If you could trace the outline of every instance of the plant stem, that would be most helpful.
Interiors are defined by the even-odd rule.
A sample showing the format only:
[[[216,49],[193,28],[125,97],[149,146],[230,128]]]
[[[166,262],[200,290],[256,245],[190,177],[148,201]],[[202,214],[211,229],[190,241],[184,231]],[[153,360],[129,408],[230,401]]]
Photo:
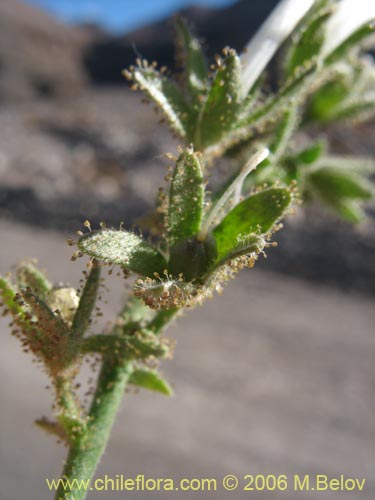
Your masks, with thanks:
[[[60,484],[54,500],[83,500],[86,496],[88,488],[82,486],[84,481],[89,482],[92,478],[107,444],[117,411],[121,403],[125,388],[133,369],[132,363],[117,360],[111,357],[104,359],[98,381],[97,389],[94,395],[86,430],[71,446],[63,472],[62,477],[70,482],[70,488],[66,487],[68,483]]]
[[[126,386],[133,371],[132,362],[109,355],[103,357],[103,362],[89,414],[89,420],[83,432],[71,445],[61,478],[66,480],[64,484],[60,483],[54,500],[84,500],[89,490],[89,483],[95,473],[98,464],[107,444]],[[160,310],[153,319],[149,322],[148,327],[156,334],[160,333],[177,313],[179,309]]]

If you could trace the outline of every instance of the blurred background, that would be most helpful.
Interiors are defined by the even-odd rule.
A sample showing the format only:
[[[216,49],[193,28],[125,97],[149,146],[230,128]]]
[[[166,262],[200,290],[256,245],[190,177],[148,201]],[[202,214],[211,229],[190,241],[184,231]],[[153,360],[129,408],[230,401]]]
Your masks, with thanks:
[[[220,477],[227,474],[341,474],[367,478],[367,490],[357,498],[374,498],[374,362],[374,205],[368,206],[369,221],[354,228],[315,206],[301,208],[277,236],[279,247],[270,251],[267,261],[258,262],[255,270],[244,273],[211,303],[187,315],[169,332],[177,341],[176,357],[163,368],[176,387],[176,396],[170,401],[149,394],[131,395],[125,400],[112,440],[98,474],[124,474],[130,477],[143,473],[150,477]],[[177,144],[164,125],[159,125],[152,108],[140,103],[142,96],[128,90],[120,71],[134,62],[138,55],[170,67],[174,64],[171,16],[181,11],[204,40],[208,51],[212,55],[228,44],[240,51],[278,1],[220,0],[150,0],[142,3],[129,0],[0,0],[0,273],[4,274],[24,257],[35,257],[55,281],[67,281],[77,286],[83,264],[70,262],[65,240],[88,218],[95,226],[102,220],[117,226],[121,220],[129,227],[152,208],[157,190],[163,182],[167,164],[161,155],[176,151]],[[58,477],[65,452],[33,425],[34,419],[50,412],[51,394],[43,390],[47,380],[9,335],[6,320],[1,322],[0,392],[2,397],[0,457],[0,498],[6,500],[51,498],[44,484],[45,477]],[[335,153],[375,156],[375,123],[368,123],[354,128],[332,127],[328,137]],[[124,293],[122,281],[111,279],[106,312],[112,318]],[[281,493],[253,494],[253,498],[283,497]],[[138,499],[157,494],[128,493],[126,497]],[[322,495],[311,491],[297,496],[315,499]],[[181,498],[198,498],[204,494],[180,494]],[[105,494],[110,498],[123,498],[123,492]],[[227,498],[226,492],[218,491],[212,498]],[[237,490],[230,498],[242,498],[244,494]],[[352,493],[340,493],[340,498],[353,498]],[[337,496],[326,492],[325,499]]]

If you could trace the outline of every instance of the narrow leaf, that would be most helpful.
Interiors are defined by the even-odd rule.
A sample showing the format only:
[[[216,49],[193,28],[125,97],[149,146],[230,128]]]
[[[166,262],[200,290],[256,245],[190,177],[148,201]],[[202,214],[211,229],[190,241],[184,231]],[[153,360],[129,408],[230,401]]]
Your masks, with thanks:
[[[78,242],[78,247],[81,252],[106,262],[120,265],[136,273],[146,276],[153,276],[155,272],[160,273],[167,267],[165,259],[158,251],[158,250],[146,242],[139,236],[133,233],[122,230],[105,229],[105,230],[94,231],[80,238]]]
[[[189,30],[187,24],[182,18],[178,18],[175,25],[177,42],[177,57],[184,71],[184,79],[191,98],[196,101],[205,90],[208,77],[208,68],[206,58],[199,41]]]
[[[270,151],[273,155],[269,160],[275,162],[283,154],[287,147],[289,143],[291,137],[295,131],[299,122],[299,116],[296,104],[292,104],[288,110],[284,113],[279,122],[273,134],[273,139],[269,147]]]
[[[173,396],[173,389],[156,371],[145,368],[138,368],[133,371],[130,377],[129,382],[133,385],[161,393],[167,396]]]
[[[311,95],[309,99],[306,107],[304,120],[307,122],[311,121],[314,122],[328,122],[334,120],[336,111],[349,96],[351,91],[351,87],[344,75],[337,77],[336,80],[328,82]]]
[[[22,291],[21,295],[24,300],[30,307],[32,314],[36,317],[38,324],[38,329],[44,332],[46,346],[48,345],[50,340],[58,339],[68,335],[69,333],[67,326],[59,315],[52,311],[45,302],[30,291]]]
[[[366,39],[375,33],[375,20],[364,24],[347,38],[338,46],[330,53],[326,56],[324,61],[325,65],[329,65],[334,63],[345,57],[351,50],[355,49],[357,50]]]
[[[361,100],[354,101],[356,100],[351,101],[344,106],[340,107],[333,112],[327,121],[334,121],[346,120],[365,121],[371,120],[375,115],[375,99],[368,98]]]
[[[323,155],[326,148],[326,143],[323,141],[316,141],[311,145],[306,148],[300,152],[298,154],[296,158],[298,163],[302,163],[308,165],[314,163]]]
[[[204,184],[202,171],[199,160],[196,154],[186,149],[177,159],[170,189],[169,200],[168,231],[168,238],[171,246],[180,240],[196,235],[199,231],[202,218],[204,198]]]
[[[279,91],[276,95],[272,96],[246,116],[241,118],[236,125],[236,129],[242,129],[254,126],[260,127],[261,126],[268,122],[274,123],[275,113],[280,110],[282,112],[287,110],[291,103],[291,99],[299,94],[300,90],[305,86],[306,82],[315,72],[317,68],[317,60],[311,60],[296,69],[293,75]],[[247,138],[245,134],[244,139]]]
[[[292,46],[288,56],[288,60],[286,66],[287,74],[292,74],[296,68],[315,57],[318,57],[325,39],[325,30],[327,21],[332,13],[332,9],[322,9],[321,11],[316,13],[312,18],[307,21],[298,34],[294,37]]]
[[[327,200],[341,198],[347,198],[362,199],[366,200],[372,198],[372,188],[370,182],[360,175],[334,167],[322,167],[308,174],[308,182],[312,184],[314,188],[318,190],[321,195]]]
[[[208,94],[206,101],[203,106],[198,125],[198,129],[197,146],[204,148],[214,144],[220,140],[224,134],[228,133],[233,127],[236,121],[240,108],[241,99],[240,95],[241,83],[241,66],[239,58],[234,50],[228,49],[228,53],[218,68],[214,77],[211,88]]]
[[[217,259],[220,260],[233,251],[244,238],[252,233],[261,235],[267,233],[282,216],[290,204],[292,200],[290,192],[286,189],[280,188],[271,188],[250,196],[239,204],[231,211],[227,215],[213,231],[213,235],[216,241],[217,247]]]
[[[269,150],[267,148],[263,148],[253,154],[243,166],[238,173],[224,188],[220,194],[216,199],[209,212],[198,236],[199,241],[204,241],[209,233],[211,227],[215,225],[217,219],[226,206],[233,195],[234,195],[234,202],[238,203],[242,193],[243,184],[246,178],[259,165],[266,160],[269,154]]]
[[[13,317],[21,319],[25,316],[26,310],[21,306],[17,300],[17,292],[14,288],[12,284],[6,279],[0,276],[0,296],[5,307],[11,313]]]
[[[83,354],[94,353],[104,354],[108,353],[117,354],[121,354],[121,358],[132,359],[146,359],[151,356],[158,357],[165,357],[168,353],[168,347],[159,340],[152,331],[144,330],[140,330],[132,334],[122,335],[108,335],[102,334],[89,336],[84,339],[81,346],[81,351]]]
[[[345,199],[340,200],[330,200],[329,205],[334,212],[341,217],[349,222],[356,224],[364,220],[365,216],[364,212],[356,201]]]
[[[189,107],[177,85],[168,78],[160,73],[152,67],[143,68],[142,66],[135,68],[131,68],[130,73],[124,73],[129,76],[149,98],[151,98],[163,112],[172,129],[182,137],[188,136],[189,119]]]
[[[19,289],[29,287],[34,293],[44,298],[52,288],[51,284],[45,275],[30,262],[22,262],[17,268],[16,275],[17,273],[17,281]]]

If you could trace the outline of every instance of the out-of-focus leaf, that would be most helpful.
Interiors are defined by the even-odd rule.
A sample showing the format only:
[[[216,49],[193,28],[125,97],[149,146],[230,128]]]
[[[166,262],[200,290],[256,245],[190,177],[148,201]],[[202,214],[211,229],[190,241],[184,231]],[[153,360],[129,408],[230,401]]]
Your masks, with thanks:
[[[153,276],[155,272],[161,274],[167,266],[164,258],[156,248],[146,242],[139,236],[133,233],[122,230],[105,229],[91,232],[81,237],[78,241],[78,247],[81,252],[106,262],[120,265],[138,274],[146,276]]]
[[[277,160],[284,152],[288,145],[289,141],[297,126],[298,122],[298,111],[294,105],[291,105],[289,109],[283,114],[279,122],[272,135],[272,140],[270,144],[269,148],[271,152]],[[268,161],[272,161],[271,157]]]
[[[296,158],[298,163],[302,163],[308,165],[314,163],[323,155],[325,151],[326,145],[324,141],[316,141],[311,145],[300,152],[298,154]]]
[[[153,391],[158,392],[167,396],[173,396],[173,389],[166,380],[162,378],[160,374],[156,371],[145,368],[136,368],[132,373],[129,380],[129,383],[138,387],[147,389]]]
[[[213,235],[216,241],[217,249],[217,259],[220,260],[225,257],[238,247],[239,243],[252,233],[260,235],[267,233],[282,216],[290,204],[292,200],[290,192],[286,189],[282,188],[272,188],[260,192],[249,197],[237,205],[234,209],[230,211],[217,227],[213,231]]]
[[[45,275],[30,262],[23,262],[17,266],[16,274],[17,276],[17,283],[19,288],[25,288],[29,287],[35,294],[44,298],[52,288],[51,284]]]
[[[330,117],[330,121],[350,120],[351,119],[357,121],[367,121],[375,116],[375,99],[366,99],[360,100],[352,101],[341,107],[335,110]]]
[[[336,62],[343,58],[352,50],[357,50],[366,39],[371,36],[375,33],[375,20],[364,24],[347,38],[337,47],[329,54],[325,58],[325,64],[328,65]]]
[[[328,204],[334,212],[341,217],[349,222],[356,224],[361,222],[365,218],[365,214],[359,205],[357,201],[348,199],[334,200],[331,199]]]
[[[332,8],[323,8],[313,16],[309,17],[298,33],[293,37],[292,46],[289,52],[286,66],[287,74],[292,74],[295,69],[305,63],[305,62],[318,57],[325,39],[325,32],[326,24],[332,12]]]
[[[198,39],[191,33],[186,23],[182,18],[178,18],[175,25],[176,33],[178,54],[177,55],[181,61],[181,65],[184,71],[184,77],[186,81],[186,85],[189,91],[191,97],[195,100],[205,91],[208,77],[208,68],[206,58],[200,43]]]
[[[168,230],[168,237],[171,247],[180,240],[196,235],[199,230],[202,218],[204,198],[204,184],[202,171],[199,159],[193,151],[185,150],[177,159],[174,172],[171,183],[169,199]]]
[[[325,199],[350,198],[367,200],[371,198],[372,194],[371,184],[365,178],[353,173],[334,167],[322,167],[308,174],[308,182],[314,186]]]
[[[338,107],[350,96],[351,88],[350,84],[345,77],[343,77],[327,83],[315,92],[309,99],[305,113],[305,121],[322,122],[327,122],[333,120]]]
[[[298,94],[305,84],[307,79],[316,71],[317,65],[316,60],[310,60],[300,67],[296,68],[294,73],[276,95],[271,97],[264,103],[255,109],[247,116],[238,121],[236,125],[236,129],[240,129],[249,127],[262,125],[268,121],[273,123],[275,119],[275,112],[277,111],[281,113],[287,111],[291,103],[291,99]]]

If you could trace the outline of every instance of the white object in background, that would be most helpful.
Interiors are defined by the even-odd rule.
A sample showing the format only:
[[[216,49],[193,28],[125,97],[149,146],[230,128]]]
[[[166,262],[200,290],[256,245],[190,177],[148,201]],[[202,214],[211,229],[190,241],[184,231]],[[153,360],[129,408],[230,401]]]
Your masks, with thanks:
[[[327,55],[355,31],[368,21],[375,20],[375,0],[341,0],[336,11],[329,20],[327,24],[327,31],[326,40],[323,47],[323,54]]]
[[[278,6],[273,11],[263,24],[260,29],[249,42],[241,56],[242,66],[242,95],[245,96],[257,80],[281,44],[292,32],[300,20],[314,4],[314,0],[282,0]],[[363,0],[361,1],[372,3],[375,5],[375,0]]]

